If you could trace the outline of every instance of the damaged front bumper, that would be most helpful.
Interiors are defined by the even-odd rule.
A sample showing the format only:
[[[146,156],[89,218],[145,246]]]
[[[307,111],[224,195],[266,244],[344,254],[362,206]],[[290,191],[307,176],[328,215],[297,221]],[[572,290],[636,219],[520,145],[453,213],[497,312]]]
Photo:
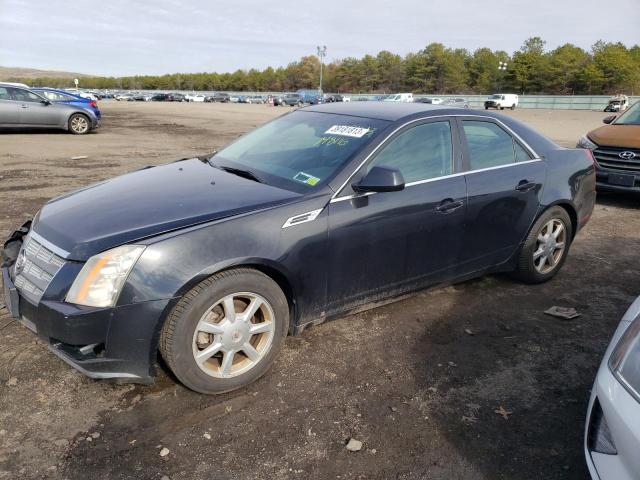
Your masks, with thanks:
[[[87,307],[64,302],[64,296],[82,266],[81,262],[68,261],[58,271],[39,301],[35,302],[22,293],[15,283],[15,263],[21,251],[23,239],[29,233],[30,225],[26,223],[5,242],[2,259],[3,296],[7,309],[13,318],[32,331],[48,346],[49,350],[73,367],[91,378],[106,379],[116,378],[138,383],[152,383],[157,352],[158,326],[174,302],[170,299],[149,301],[107,308]]]

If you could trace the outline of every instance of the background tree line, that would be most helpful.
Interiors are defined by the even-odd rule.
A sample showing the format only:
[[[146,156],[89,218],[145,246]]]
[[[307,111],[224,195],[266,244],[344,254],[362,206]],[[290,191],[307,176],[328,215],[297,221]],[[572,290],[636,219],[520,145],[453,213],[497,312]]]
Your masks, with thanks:
[[[328,92],[375,93],[404,91],[439,94],[484,94],[500,90],[523,94],[610,94],[617,93],[638,94],[640,90],[640,45],[635,45],[628,49],[624,44],[599,41],[588,51],[569,43],[552,50],[545,50],[545,41],[537,36],[526,40],[520,49],[511,55],[504,51],[480,48],[472,52],[465,49],[451,49],[440,43],[432,43],[420,51],[402,56],[386,51],[360,58],[350,57],[325,64],[323,89]],[[215,73],[169,74],[157,76],[99,77],[82,77],[80,86],[84,88],[234,91],[290,91],[302,88],[318,88],[320,63],[316,56],[311,55],[279,68],[240,70],[231,73]],[[23,79],[15,78],[10,81],[22,81],[34,86],[73,87],[70,79],[50,78]],[[500,61],[509,63],[506,71],[499,71],[498,65]]]

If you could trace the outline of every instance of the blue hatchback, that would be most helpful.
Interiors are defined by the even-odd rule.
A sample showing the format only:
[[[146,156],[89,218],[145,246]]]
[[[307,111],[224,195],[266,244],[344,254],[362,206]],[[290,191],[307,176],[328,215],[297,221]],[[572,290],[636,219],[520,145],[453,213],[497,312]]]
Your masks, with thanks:
[[[101,114],[96,101],[62,90],[46,88],[32,88],[31,90],[46,98],[52,102],[69,104],[91,110],[100,121],[101,118]]]

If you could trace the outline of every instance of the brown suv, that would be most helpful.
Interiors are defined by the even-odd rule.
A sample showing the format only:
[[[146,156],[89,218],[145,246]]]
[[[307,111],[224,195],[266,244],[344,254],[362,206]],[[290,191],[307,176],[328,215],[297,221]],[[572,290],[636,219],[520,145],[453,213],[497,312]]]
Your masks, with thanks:
[[[597,187],[602,190],[631,191],[640,191],[640,102],[637,102],[623,114],[610,116],[603,119],[606,125],[589,132],[579,140],[577,147],[592,150],[597,163]]]

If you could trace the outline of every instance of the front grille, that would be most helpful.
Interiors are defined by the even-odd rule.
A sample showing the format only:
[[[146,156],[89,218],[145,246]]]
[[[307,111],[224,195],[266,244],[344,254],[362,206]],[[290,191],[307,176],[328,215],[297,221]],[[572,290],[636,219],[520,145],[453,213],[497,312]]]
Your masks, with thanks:
[[[36,304],[39,302],[44,292],[51,282],[58,271],[64,265],[65,260],[49,249],[30,235],[29,234],[26,238],[14,267],[15,276],[14,283],[16,287],[24,297]]]
[[[594,155],[596,159],[598,166],[604,169],[613,171],[636,172],[640,172],[640,149],[617,147],[601,146],[594,150]],[[618,156],[623,152],[631,152],[635,154],[635,157],[630,159],[625,159]]]

